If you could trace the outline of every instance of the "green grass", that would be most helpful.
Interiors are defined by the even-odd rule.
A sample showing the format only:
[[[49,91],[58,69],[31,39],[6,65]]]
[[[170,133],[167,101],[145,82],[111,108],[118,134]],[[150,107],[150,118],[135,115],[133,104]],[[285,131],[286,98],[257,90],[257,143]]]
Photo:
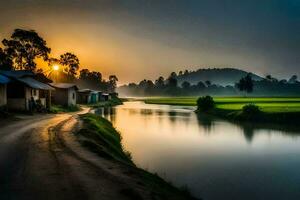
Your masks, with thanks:
[[[297,125],[297,123],[300,119],[300,97],[249,97],[251,98],[243,97],[214,97],[215,105],[215,109],[209,114],[230,120],[251,122],[258,123],[256,122],[269,123],[276,124],[277,123],[293,125]],[[162,98],[151,98],[145,99],[145,103],[156,104],[178,105],[187,106],[196,106],[196,102],[199,97],[167,97],[169,98],[164,97]],[[248,104],[253,104],[257,105],[262,112],[258,115],[250,117],[245,113],[242,112],[242,107]]]
[[[80,142],[82,142],[84,146],[86,146],[103,157],[116,160],[126,164],[133,165],[130,154],[124,150],[121,144],[121,136],[112,125],[108,120],[97,115],[89,113],[87,114],[81,115],[81,118],[84,122],[85,127],[77,133],[86,138]]]
[[[214,101],[216,102],[216,107],[220,109],[231,110],[238,111],[236,110],[241,110],[243,106],[247,104],[252,103],[259,106],[263,112],[274,112],[278,113],[283,112],[300,112],[300,98],[296,97],[293,98],[289,97],[288,98],[282,97],[273,97],[275,98],[263,97],[250,98],[244,97],[214,97]],[[168,97],[169,98],[162,97],[164,98],[153,98],[145,99],[145,103],[156,104],[178,105],[187,106],[196,106],[196,101],[198,97],[172,97],[174,98]]]
[[[52,105],[50,109],[50,113],[56,113],[54,114],[59,113],[74,112],[79,111],[80,109],[80,107],[78,105],[72,106],[67,107],[59,105]]]

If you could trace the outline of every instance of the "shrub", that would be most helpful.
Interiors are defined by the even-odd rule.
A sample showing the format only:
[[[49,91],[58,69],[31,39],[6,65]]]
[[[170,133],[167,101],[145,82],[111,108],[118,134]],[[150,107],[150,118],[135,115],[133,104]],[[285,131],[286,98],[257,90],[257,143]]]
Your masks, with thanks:
[[[244,117],[248,119],[254,119],[259,117],[262,112],[261,111],[259,107],[260,106],[258,106],[254,104],[248,104],[244,106],[243,105],[242,112],[243,117]]]
[[[214,110],[215,104],[215,103],[212,97],[210,96],[206,96],[204,97],[199,97],[197,101],[197,108],[198,106],[197,110],[200,111],[207,112],[212,110],[213,108]]]

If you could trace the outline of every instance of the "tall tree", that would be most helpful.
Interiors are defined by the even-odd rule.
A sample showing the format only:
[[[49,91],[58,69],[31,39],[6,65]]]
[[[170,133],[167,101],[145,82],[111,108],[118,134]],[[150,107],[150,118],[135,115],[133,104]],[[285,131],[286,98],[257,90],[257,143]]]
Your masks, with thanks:
[[[172,72],[170,75],[170,77],[174,78],[178,77],[177,76],[176,72]]]
[[[184,81],[181,85],[182,88],[186,90],[188,90],[191,86],[191,85],[188,81]]]
[[[51,52],[51,49],[47,47],[46,41],[41,37],[33,30],[15,29],[10,39],[4,39],[2,42],[4,46],[4,52],[11,58],[13,63],[14,69],[21,70],[28,70],[33,71],[36,69],[36,65],[35,58],[41,58],[46,61],[47,61],[49,53]]]
[[[207,80],[206,82],[205,80],[205,84],[207,85],[207,87],[211,86],[211,81]]]
[[[165,83],[164,84],[165,81],[163,77],[161,76],[156,80],[155,81],[155,85],[158,89],[162,89],[163,88]]]
[[[247,74],[247,76],[241,79],[240,80],[236,85],[237,88],[241,91],[247,91],[245,92],[249,93],[253,92],[253,82],[252,78],[250,74]]]
[[[86,87],[91,89],[100,90],[106,90],[106,86],[103,86],[106,84],[103,84],[102,79],[102,74],[99,72],[94,71],[90,71],[87,69],[84,69],[80,70],[78,81],[79,81],[79,85],[82,87]]]
[[[13,68],[13,64],[11,58],[4,52],[2,48],[0,48],[0,70],[11,70]]]
[[[170,88],[176,88],[178,84],[178,83],[177,79],[172,76],[170,76],[167,80],[167,86]]]
[[[206,87],[204,83],[201,81],[200,80],[197,84],[197,89],[201,90],[205,88]]]
[[[78,58],[75,54],[67,52],[68,53],[64,53],[66,54],[61,55],[59,61],[61,65],[65,66],[64,70],[67,74],[70,79],[74,80],[76,76],[77,72],[78,71],[80,67],[80,63]]]
[[[79,76],[79,80],[85,81],[88,80],[88,79],[90,72],[88,69],[83,69],[81,70],[80,71]]]
[[[118,78],[114,75],[110,75],[109,78],[109,92],[115,92],[117,85]]]

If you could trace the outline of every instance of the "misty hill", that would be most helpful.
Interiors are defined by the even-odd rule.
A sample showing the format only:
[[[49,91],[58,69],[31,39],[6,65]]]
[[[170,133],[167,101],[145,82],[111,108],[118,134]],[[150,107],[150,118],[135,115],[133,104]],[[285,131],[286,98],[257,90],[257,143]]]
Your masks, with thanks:
[[[206,69],[200,69],[196,71],[190,71],[180,72],[176,78],[177,78],[179,86],[182,82],[186,81],[190,82],[192,84],[196,84],[200,81],[205,82],[205,81],[209,81],[214,84],[226,86],[227,85],[233,85],[237,82],[242,78],[246,76],[249,72],[244,71],[239,69],[229,68],[210,68]],[[262,77],[252,73],[250,73],[254,81],[255,80],[262,80]]]

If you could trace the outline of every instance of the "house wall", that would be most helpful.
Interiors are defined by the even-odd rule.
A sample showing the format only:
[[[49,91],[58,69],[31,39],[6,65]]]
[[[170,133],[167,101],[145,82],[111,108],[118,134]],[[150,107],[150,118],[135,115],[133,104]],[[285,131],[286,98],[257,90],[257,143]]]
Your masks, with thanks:
[[[12,82],[14,83],[9,83],[7,86],[7,108],[10,110],[20,110],[22,111],[26,110],[27,106],[26,99],[26,89],[23,84],[16,82]]]
[[[68,106],[72,106],[73,104],[73,106],[77,104],[77,97],[75,88],[69,88],[68,91]]]
[[[91,94],[89,93],[84,93],[82,92],[78,93],[77,91],[77,103],[85,104],[89,104],[91,101]]]
[[[53,97],[54,104],[65,106],[67,106],[76,105],[77,101],[76,95],[76,91],[75,88],[63,89],[56,88],[56,89],[52,94],[54,98]]]
[[[27,111],[28,110],[30,109],[29,105],[30,105],[29,103],[31,99],[32,96],[35,101],[39,99],[39,91],[38,89],[34,89],[27,87],[25,87],[25,95],[26,103],[25,107]]]
[[[7,94],[6,89],[7,89],[6,85],[2,84],[0,84],[0,107],[3,106],[7,105],[7,96],[6,92]]]
[[[98,101],[98,97],[99,99],[98,94],[99,93],[91,93],[91,96],[90,103],[97,103]]]
[[[103,101],[102,94],[102,92],[98,92],[98,99],[99,103],[101,101]]]
[[[66,89],[59,89],[57,88],[52,94],[54,98],[53,97],[54,104],[65,106],[68,106],[68,98],[69,100],[68,94],[68,90]]]
[[[28,106],[25,98],[8,98],[7,101],[7,108],[10,110],[18,110],[22,111],[27,110],[27,108]]]
[[[46,98],[42,97],[41,99],[40,97],[40,93],[41,91],[37,89],[33,89],[22,84],[17,82],[13,82],[15,83],[9,83],[7,86],[7,107],[10,111],[11,110],[30,111],[30,106],[31,96],[36,101],[40,99],[43,106],[46,106]]]

